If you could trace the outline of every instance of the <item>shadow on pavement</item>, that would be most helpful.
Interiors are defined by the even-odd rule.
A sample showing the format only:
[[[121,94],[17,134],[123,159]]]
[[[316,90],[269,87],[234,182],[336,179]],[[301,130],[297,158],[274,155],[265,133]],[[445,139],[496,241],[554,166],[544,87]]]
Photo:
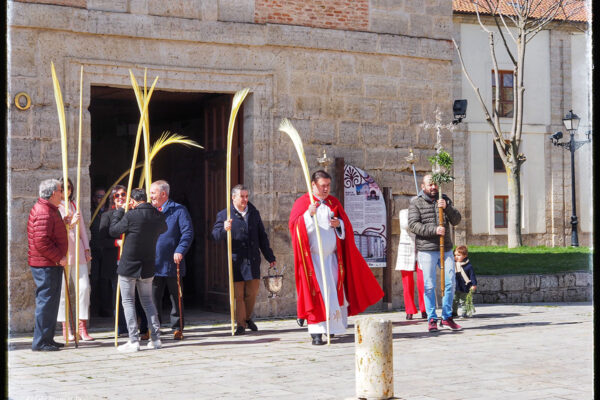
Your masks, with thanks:
[[[280,338],[260,338],[262,339],[250,340],[241,340],[229,341],[225,340],[219,341],[213,341],[189,342],[185,343],[185,341],[177,341],[177,344],[173,341],[168,342],[176,345],[170,347],[193,346],[231,345],[246,345],[253,344],[268,343],[280,341]]]

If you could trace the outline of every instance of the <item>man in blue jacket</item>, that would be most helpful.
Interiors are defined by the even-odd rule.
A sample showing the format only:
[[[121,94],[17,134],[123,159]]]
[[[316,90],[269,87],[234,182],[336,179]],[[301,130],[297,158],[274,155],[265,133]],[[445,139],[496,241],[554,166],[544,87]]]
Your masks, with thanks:
[[[218,214],[211,234],[215,240],[225,240],[227,236],[227,231],[231,231],[232,241],[232,251],[233,273],[236,319],[237,327],[234,335],[244,335],[246,327],[253,331],[259,330],[251,318],[259,288],[260,276],[261,252],[272,268],[276,265],[276,260],[272,250],[259,212],[248,200],[248,189],[242,185],[237,185],[231,190],[232,196],[231,219],[227,219],[227,209],[221,210]]]
[[[158,239],[156,246],[155,275],[153,282],[153,298],[156,305],[159,318],[161,321],[162,301],[166,287],[169,293],[171,305],[170,321],[175,340],[180,340],[184,337],[179,327],[183,325],[184,319],[182,310],[179,309],[179,297],[177,277],[177,262],[180,266],[180,275],[181,279],[185,276],[186,268],[184,256],[188,252],[194,237],[192,221],[186,207],[169,199],[170,187],[166,181],[159,180],[152,183],[150,189],[150,196],[152,205],[165,215],[168,228]],[[181,307],[183,308],[183,301]]]

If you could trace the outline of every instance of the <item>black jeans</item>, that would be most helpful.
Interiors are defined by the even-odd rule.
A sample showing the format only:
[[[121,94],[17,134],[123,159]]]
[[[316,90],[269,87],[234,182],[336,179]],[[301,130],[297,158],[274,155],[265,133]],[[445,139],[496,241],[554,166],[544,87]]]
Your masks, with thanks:
[[[179,309],[178,285],[176,277],[166,277],[154,276],[153,285],[152,289],[153,293],[153,297],[159,319],[162,325],[162,320],[161,316],[162,312],[162,301],[166,287],[168,290],[171,303],[170,321],[172,330],[176,330],[180,329],[180,317],[182,320],[182,325],[183,327],[184,320],[183,316]],[[182,297],[182,299],[182,309],[184,306]]]
[[[63,267],[51,266],[46,267],[30,267],[34,281],[36,285],[36,294],[35,325],[32,346],[32,350],[38,350],[44,345],[48,345],[52,343],[54,339],[57,317],[59,306],[63,272]]]

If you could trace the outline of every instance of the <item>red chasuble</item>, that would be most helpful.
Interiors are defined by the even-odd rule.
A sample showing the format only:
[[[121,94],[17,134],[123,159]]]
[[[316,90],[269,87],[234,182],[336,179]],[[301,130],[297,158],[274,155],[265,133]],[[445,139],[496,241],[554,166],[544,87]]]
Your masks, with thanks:
[[[339,200],[332,196],[328,196],[325,201],[336,217],[343,221],[345,230],[345,240],[337,239],[338,281],[338,288],[328,288],[328,290],[337,290],[339,305],[343,305],[343,289],[349,304],[348,309],[348,315],[355,315],[363,312],[366,308],[380,300],[384,294],[376,279],[355,244],[352,226]],[[307,211],[310,201],[308,192],[295,202],[290,215],[289,226],[294,252],[295,276],[298,300],[297,301],[297,314],[298,318],[306,319],[310,324],[326,321],[325,305],[315,273],[315,268],[320,269],[321,265],[313,265],[308,236],[303,214]]]

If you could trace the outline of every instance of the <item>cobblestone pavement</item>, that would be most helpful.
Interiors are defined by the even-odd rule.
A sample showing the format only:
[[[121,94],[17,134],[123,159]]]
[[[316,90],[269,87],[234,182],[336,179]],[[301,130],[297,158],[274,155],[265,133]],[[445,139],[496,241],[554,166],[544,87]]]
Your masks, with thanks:
[[[31,352],[31,335],[12,336],[9,340],[9,398],[14,399],[239,399],[352,399],[355,393],[353,324],[348,330],[349,334],[333,338],[330,346],[312,346],[305,328],[299,328],[294,319],[276,320],[257,320],[258,332],[232,338],[226,315],[204,314],[195,318],[189,316],[184,341],[174,341],[167,327],[163,328],[163,348],[124,355],[116,351],[108,322],[92,330],[96,342],[81,342],[78,350],[71,346],[55,353]],[[361,317],[387,318],[393,322],[394,384],[396,398],[417,400],[446,399],[593,399],[593,305],[589,303],[546,304],[476,305],[478,311],[472,319],[457,319],[464,329],[456,332],[445,329],[433,334],[428,333],[425,320],[407,321],[403,312],[368,314],[350,318],[350,323]]]

